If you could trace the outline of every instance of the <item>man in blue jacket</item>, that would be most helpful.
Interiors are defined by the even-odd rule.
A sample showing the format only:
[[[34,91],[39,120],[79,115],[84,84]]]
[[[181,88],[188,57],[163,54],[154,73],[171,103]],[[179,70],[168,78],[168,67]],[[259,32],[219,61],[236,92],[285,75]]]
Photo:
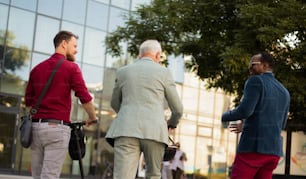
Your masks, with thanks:
[[[244,96],[240,104],[235,109],[225,112],[222,116],[222,122],[244,119],[242,132],[232,170],[231,179],[271,179],[273,170],[277,167],[280,158],[283,154],[282,147],[282,143],[281,130],[285,127],[289,111],[290,95],[287,89],[277,80],[275,78],[272,72],[275,63],[273,59],[269,54],[263,53],[258,53],[251,58],[250,65],[250,70],[255,73],[246,81],[244,89]]]

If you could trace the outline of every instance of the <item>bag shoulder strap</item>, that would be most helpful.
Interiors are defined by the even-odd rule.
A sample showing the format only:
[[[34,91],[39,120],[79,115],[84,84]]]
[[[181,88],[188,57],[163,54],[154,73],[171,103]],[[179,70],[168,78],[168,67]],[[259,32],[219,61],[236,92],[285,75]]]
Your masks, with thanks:
[[[65,58],[61,59],[62,60],[58,61],[50,76],[41,93],[33,108],[31,109],[30,113],[33,114],[37,113],[38,106],[39,106],[42,99],[46,93],[54,77],[56,72],[61,64],[63,63],[64,59]]]

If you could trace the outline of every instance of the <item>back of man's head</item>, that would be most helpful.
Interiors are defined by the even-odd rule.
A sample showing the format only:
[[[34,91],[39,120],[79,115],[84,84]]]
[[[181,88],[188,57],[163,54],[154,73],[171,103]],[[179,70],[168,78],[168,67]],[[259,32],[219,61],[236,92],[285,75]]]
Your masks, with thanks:
[[[63,40],[68,41],[73,37],[76,37],[74,38],[78,39],[78,36],[69,31],[61,30],[63,31],[58,32],[54,38],[53,41],[55,49],[56,48],[58,47]]]
[[[161,52],[162,51],[160,43],[156,40],[147,40],[143,42],[140,46],[139,51],[139,55],[140,57],[147,53],[151,53],[154,54],[158,52]]]
[[[263,63],[267,63],[271,69],[273,69],[275,65],[275,62],[272,56],[269,54],[265,52],[262,52],[257,55],[260,55],[260,61]]]

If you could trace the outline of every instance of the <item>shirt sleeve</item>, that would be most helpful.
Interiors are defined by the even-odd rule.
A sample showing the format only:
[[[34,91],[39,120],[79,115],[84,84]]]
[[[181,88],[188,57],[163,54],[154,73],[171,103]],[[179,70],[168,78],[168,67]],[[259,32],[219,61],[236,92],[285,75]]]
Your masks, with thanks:
[[[79,98],[79,99],[82,104],[90,102],[92,99],[91,95],[89,93],[84,81],[81,70],[80,69],[77,65],[75,65],[72,71],[71,78],[72,89],[75,93],[75,96]]]
[[[172,76],[171,72],[168,70],[166,70],[165,79],[166,77],[165,90],[165,97],[167,101],[169,107],[171,111],[171,114],[168,125],[170,125],[174,127],[176,127],[183,113],[183,106],[177,92],[176,85]]]

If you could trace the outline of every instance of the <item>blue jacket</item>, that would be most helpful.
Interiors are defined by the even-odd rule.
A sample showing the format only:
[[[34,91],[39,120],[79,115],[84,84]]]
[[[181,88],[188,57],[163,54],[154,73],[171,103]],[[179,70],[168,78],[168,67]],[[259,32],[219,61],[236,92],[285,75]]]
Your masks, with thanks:
[[[233,110],[225,112],[222,116],[222,122],[244,119],[244,124],[237,150],[238,153],[247,152],[253,152],[282,156],[283,156],[281,130],[285,127],[289,111],[290,95],[287,89],[276,79],[272,73],[267,72],[261,75],[252,76],[246,81],[244,89],[244,96],[240,104]]]

